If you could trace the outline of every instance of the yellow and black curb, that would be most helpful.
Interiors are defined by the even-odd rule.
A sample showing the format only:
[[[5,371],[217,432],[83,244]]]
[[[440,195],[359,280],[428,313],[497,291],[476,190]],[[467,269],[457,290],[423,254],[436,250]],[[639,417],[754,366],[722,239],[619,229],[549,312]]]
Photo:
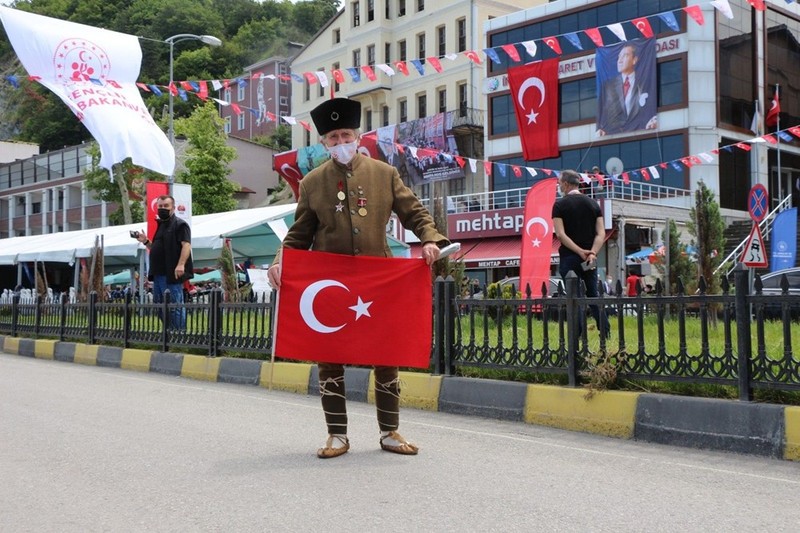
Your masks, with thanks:
[[[585,389],[401,372],[403,387],[401,405],[421,409],[515,421],[623,438],[689,447],[727,451],[800,461],[800,407],[619,391],[604,391],[587,400]],[[267,387],[270,380],[270,364],[263,361],[222,357],[218,358],[46,340],[0,336],[0,351],[23,356],[146,372],[152,372],[201,380]],[[312,364],[276,362],[272,371],[273,389],[304,394],[319,394],[317,366]],[[374,403],[374,375],[371,369],[348,367],[345,374],[347,399]]]

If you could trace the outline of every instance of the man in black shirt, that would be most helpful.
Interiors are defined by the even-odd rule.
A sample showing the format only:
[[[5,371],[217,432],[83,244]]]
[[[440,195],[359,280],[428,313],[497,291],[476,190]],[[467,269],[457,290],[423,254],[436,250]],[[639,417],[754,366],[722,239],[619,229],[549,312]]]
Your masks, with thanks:
[[[594,297],[598,296],[597,255],[605,240],[604,220],[598,203],[580,192],[579,187],[581,183],[580,175],[572,170],[564,170],[559,177],[559,186],[563,196],[555,202],[552,212],[554,231],[561,243],[559,250],[559,271],[563,280],[570,271],[574,272],[584,283],[587,296]],[[604,337],[609,334],[609,326],[606,318],[600,316],[598,306],[592,304],[591,310],[597,321],[599,330]]]
[[[138,240],[150,249],[150,265],[148,279],[153,282],[153,303],[160,303],[164,301],[164,291],[170,290],[170,301],[180,304],[184,303],[183,282],[193,277],[191,250],[191,231],[187,222],[175,215],[175,201],[171,195],[162,195],[157,200],[158,217],[157,222],[158,226],[152,242],[148,238],[146,232],[140,230]],[[185,329],[185,310],[180,306],[170,313],[170,321],[168,325],[177,329]]]

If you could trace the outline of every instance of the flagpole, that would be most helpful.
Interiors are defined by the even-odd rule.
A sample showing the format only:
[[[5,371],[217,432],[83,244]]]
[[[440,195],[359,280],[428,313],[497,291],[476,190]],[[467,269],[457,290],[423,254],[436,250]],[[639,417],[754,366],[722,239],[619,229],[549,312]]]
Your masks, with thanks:
[[[269,379],[268,390],[272,392],[273,384],[273,379],[275,356],[275,352],[277,340],[278,311],[279,307],[280,291],[276,289],[275,303],[273,307],[272,341],[271,354],[269,372]]]
[[[780,200],[783,201],[782,179],[781,168],[781,162],[780,135],[776,134],[777,142],[777,181],[780,193]],[[776,131],[779,132],[780,130],[780,112],[778,112],[776,118],[777,119],[776,126]],[[779,91],[779,84],[776,84],[775,89],[776,93],[776,97],[780,98]]]

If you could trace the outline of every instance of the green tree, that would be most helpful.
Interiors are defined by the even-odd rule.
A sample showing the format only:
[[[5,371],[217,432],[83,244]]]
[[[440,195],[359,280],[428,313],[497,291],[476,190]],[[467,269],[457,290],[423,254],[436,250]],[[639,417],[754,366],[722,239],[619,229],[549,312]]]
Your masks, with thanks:
[[[269,147],[278,152],[285,151],[291,149],[291,139],[292,131],[290,126],[283,124],[277,126],[272,134],[268,136],[259,136],[254,138],[253,141],[260,145]]]
[[[685,246],[680,243],[680,235],[674,220],[670,220],[668,229],[669,235],[669,248],[668,252],[670,260],[669,272],[664,281],[669,284],[670,294],[677,294],[677,283],[679,279],[683,282],[684,288],[687,292],[693,291],[697,281],[697,269],[690,258],[685,252]],[[655,264],[656,268],[663,275],[667,275],[663,258],[657,256],[657,260]]]
[[[20,124],[20,132],[17,139],[39,145],[41,153],[80,144],[92,138],[90,133],[61,99],[44,87],[24,79],[21,83],[19,104],[15,109],[14,116],[9,120]]]
[[[237,151],[227,145],[223,121],[219,116],[213,103],[209,102],[194,111],[189,118],[175,120],[176,135],[184,135],[188,140],[189,147],[186,152],[185,166],[187,170],[179,174],[176,180],[192,185],[193,213],[197,215],[229,211],[236,208],[236,202],[232,195],[239,190],[239,186],[227,178],[231,171],[229,163],[235,159]]]
[[[299,2],[295,4],[293,20],[295,26],[312,35],[337,13],[338,0],[311,0],[309,1]]]
[[[706,281],[708,293],[713,294],[718,292],[720,287],[720,281],[713,276],[713,272],[719,264],[722,258],[722,252],[724,248],[724,233],[725,225],[721,215],[719,205],[716,201],[714,193],[701,180],[694,195],[695,199],[694,207],[690,211],[691,220],[688,224],[689,233],[694,237],[694,242],[697,248],[698,264],[698,272]]]

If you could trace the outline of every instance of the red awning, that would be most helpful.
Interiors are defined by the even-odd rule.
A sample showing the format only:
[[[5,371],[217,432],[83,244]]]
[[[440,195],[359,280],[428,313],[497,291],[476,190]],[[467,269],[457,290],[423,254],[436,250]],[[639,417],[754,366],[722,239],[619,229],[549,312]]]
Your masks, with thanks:
[[[466,268],[519,267],[521,248],[521,241],[519,236],[511,237],[488,238],[482,239],[466,239],[461,241],[461,250],[452,259],[464,261]],[[411,257],[417,257],[421,255],[421,243],[411,244]],[[560,244],[557,239],[553,239],[551,254],[557,257]]]

